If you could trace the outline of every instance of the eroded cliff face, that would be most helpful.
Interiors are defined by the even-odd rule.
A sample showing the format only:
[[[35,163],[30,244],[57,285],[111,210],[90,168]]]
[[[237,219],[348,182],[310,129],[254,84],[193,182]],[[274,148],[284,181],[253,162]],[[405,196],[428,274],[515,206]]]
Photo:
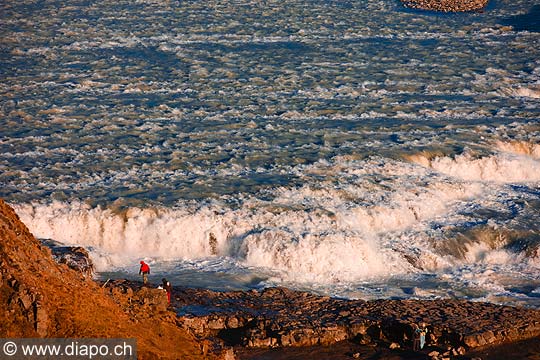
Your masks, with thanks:
[[[139,358],[167,358],[200,359],[209,357],[202,354],[201,347],[192,337],[183,330],[178,328],[174,320],[166,310],[161,309],[153,311],[142,319],[137,319],[125,311],[94,281],[80,272],[71,269],[65,264],[58,264],[53,260],[50,250],[36,239],[8,204],[0,199],[0,337],[96,337],[137,338]]]

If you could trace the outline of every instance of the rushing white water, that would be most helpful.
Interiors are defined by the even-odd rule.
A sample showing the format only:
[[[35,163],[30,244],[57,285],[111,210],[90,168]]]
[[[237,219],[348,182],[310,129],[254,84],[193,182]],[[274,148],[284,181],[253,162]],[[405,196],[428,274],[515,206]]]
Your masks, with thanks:
[[[441,173],[464,180],[477,181],[491,181],[504,183],[535,182],[540,181],[540,161],[525,156],[497,155],[475,158],[468,154],[464,154],[454,157],[437,157],[433,159],[429,159],[421,155],[416,156],[415,160]]]
[[[387,278],[427,273],[446,274],[471,265],[487,268],[494,266],[525,267],[524,273],[534,274],[538,268],[537,242],[530,243],[516,254],[511,248],[512,242],[524,234],[510,234],[508,220],[505,215],[507,198],[500,197],[501,184],[477,171],[477,159],[462,163],[464,176],[447,178],[445,174],[453,174],[454,162],[444,169],[444,161],[436,168],[440,174],[429,173],[423,166],[381,159],[365,161],[336,159],[332,162],[322,162],[302,168],[305,173],[333,173],[342,179],[352,179],[344,186],[327,185],[317,189],[307,186],[291,189],[277,188],[271,202],[248,197],[238,209],[231,209],[219,203],[200,205],[179,204],[172,208],[163,207],[145,208],[132,207],[114,210],[77,203],[56,202],[15,205],[22,219],[38,237],[51,238],[69,244],[81,244],[93,249],[93,256],[100,271],[133,267],[139,257],[159,262],[192,261],[205,262],[214,257],[223,270],[231,266],[227,259],[234,259],[236,268],[257,269],[258,276],[282,283],[325,285],[327,290],[338,284],[357,284]],[[518,211],[517,219],[537,216],[538,208],[529,205]],[[458,235],[469,223],[476,223],[480,230],[476,235]],[[390,174],[396,178],[385,184],[375,184],[367,180]],[[514,181],[530,181],[530,174],[525,171],[515,171]],[[481,207],[504,213],[491,216],[486,225]],[[454,244],[444,244],[446,237],[453,232],[453,237],[465,236]],[[520,165],[529,170],[531,159],[524,159]],[[494,271],[482,270],[478,276],[493,275]],[[486,279],[485,284],[494,285]]]
[[[309,1],[179,2],[160,1],[22,2],[0,4],[1,39],[0,112],[0,195],[10,203],[37,237],[89,247],[101,276],[136,276],[138,260],[145,258],[152,265],[156,279],[166,275],[176,283],[224,289],[284,285],[335,295],[364,298],[453,296],[540,307],[540,125],[540,35],[523,17],[532,5],[527,0],[493,2],[483,13],[439,14],[403,9],[398,1]]]

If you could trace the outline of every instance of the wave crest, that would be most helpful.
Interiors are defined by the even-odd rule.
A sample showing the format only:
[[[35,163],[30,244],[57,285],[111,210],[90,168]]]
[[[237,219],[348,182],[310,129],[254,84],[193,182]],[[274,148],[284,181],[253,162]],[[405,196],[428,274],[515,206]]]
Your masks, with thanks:
[[[540,181],[540,161],[534,158],[527,156],[517,156],[505,153],[481,157],[477,158],[469,154],[463,154],[453,157],[445,156],[441,157],[437,156],[430,156],[420,153],[408,157],[411,161],[423,166],[428,167],[443,174],[468,181],[486,181],[502,183],[536,182]],[[506,145],[515,152],[520,151],[528,151],[528,154],[536,154],[538,148],[518,145]]]

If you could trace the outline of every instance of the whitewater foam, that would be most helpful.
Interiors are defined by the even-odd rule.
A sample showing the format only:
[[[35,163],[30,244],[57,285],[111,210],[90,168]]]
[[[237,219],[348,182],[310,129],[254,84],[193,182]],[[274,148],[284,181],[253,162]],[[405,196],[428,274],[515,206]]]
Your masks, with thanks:
[[[479,195],[482,189],[478,184],[454,184],[443,182],[420,188],[410,184],[388,191],[360,181],[357,185],[351,184],[342,189],[327,188],[323,190],[315,190],[307,186],[295,190],[282,189],[271,203],[249,198],[241,208],[234,210],[217,205],[198,208],[182,207],[174,208],[130,208],[116,210],[90,206],[82,203],[14,204],[22,219],[38,237],[95,248],[101,259],[104,253],[114,254],[109,260],[102,261],[103,266],[123,266],[142,257],[169,259],[199,259],[212,256],[227,256],[242,262],[247,266],[261,267],[280,272],[284,278],[300,282],[329,283],[352,281],[415,271],[404,249],[402,253],[395,251],[396,243],[417,238],[411,246],[417,249],[425,245],[429,237],[421,234],[428,230],[431,222],[452,218],[463,204]],[[411,174],[399,167],[409,165],[396,163],[387,167],[393,168],[396,173]],[[357,171],[350,169],[356,176],[371,171],[365,166]],[[328,164],[330,168],[347,165]]]
[[[510,154],[499,154],[477,158],[470,154],[466,153],[452,157],[445,156],[441,157],[436,156],[431,158],[421,154],[411,157],[411,160],[447,175],[461,179],[471,181],[490,181],[504,183],[535,182],[540,181],[540,161],[526,156],[514,156]]]
[[[114,1],[95,0],[90,6],[66,3],[61,12],[51,3],[20,0],[16,6],[9,2],[1,5],[0,18],[5,35],[0,40],[5,51],[1,85],[0,195],[14,205],[36,236],[89,247],[100,271],[127,271],[143,257],[169,277],[180,274],[200,284],[220,283],[219,274],[262,284],[289,284],[333,294],[346,293],[362,296],[484,296],[482,291],[505,292],[474,284],[466,274],[494,280],[493,271],[510,272],[528,288],[537,288],[538,270],[539,177],[538,76],[540,72],[538,34],[501,26],[501,19],[529,9],[527,0],[515,0],[510,7],[494,4],[487,12],[444,16],[400,10],[400,4],[377,0],[361,3],[284,1],[227,6],[220,2]],[[500,244],[494,241],[496,232],[512,235]],[[31,21],[20,10],[35,9]]]

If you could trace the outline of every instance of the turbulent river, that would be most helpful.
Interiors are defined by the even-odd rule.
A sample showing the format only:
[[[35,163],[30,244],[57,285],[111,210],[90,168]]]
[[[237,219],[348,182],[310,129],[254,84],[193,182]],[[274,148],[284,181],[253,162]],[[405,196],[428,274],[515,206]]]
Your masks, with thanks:
[[[144,259],[153,267],[152,281],[166,276],[175,284],[221,289],[246,289],[277,285],[350,298],[426,298],[449,297],[540,307],[540,35],[533,1],[494,0],[480,13],[443,14],[405,9],[398,0],[344,1],[235,1],[95,0],[40,1],[20,0],[0,3],[0,196],[10,202],[36,237],[88,247],[101,277],[137,277],[139,259]]]

